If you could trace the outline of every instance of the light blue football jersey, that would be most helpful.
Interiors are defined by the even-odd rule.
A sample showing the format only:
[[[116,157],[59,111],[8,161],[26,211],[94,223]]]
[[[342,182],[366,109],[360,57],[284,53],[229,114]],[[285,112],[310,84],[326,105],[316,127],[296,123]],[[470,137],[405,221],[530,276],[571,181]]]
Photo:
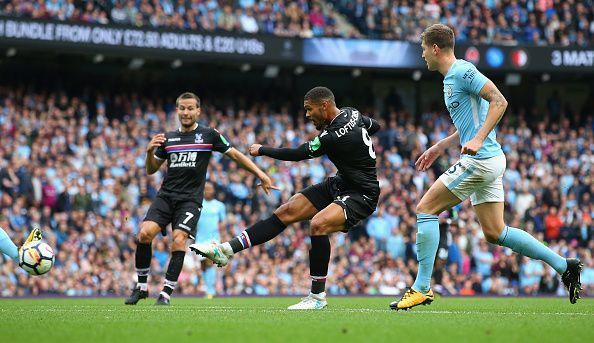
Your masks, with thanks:
[[[204,200],[199,221],[198,220],[197,228],[196,241],[209,241],[213,240],[218,241],[220,240],[219,225],[220,222],[226,220],[226,212],[225,205],[221,202],[215,199],[210,200]]]
[[[481,73],[477,69],[473,64],[459,58],[450,68],[443,81],[444,100],[449,113],[460,136],[461,147],[467,142],[474,138],[486,119],[489,103],[479,95],[481,89],[487,83],[488,79]],[[493,157],[503,153],[500,144],[497,142],[495,128],[488,135],[481,148],[475,156],[466,155],[469,157],[481,159]]]

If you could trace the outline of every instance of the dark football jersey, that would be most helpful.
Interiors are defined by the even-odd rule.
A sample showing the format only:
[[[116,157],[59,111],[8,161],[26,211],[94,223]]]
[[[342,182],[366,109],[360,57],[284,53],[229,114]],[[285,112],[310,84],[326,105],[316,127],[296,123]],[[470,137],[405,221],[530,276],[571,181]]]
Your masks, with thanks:
[[[374,131],[378,128],[372,128],[373,122],[367,117],[362,116],[358,110],[349,107],[341,108],[339,115],[316,137],[308,143],[308,154],[312,157],[317,157],[325,154],[338,169],[337,176],[343,179],[349,186],[359,190],[365,195],[372,197],[379,197],[379,184],[377,178],[375,150],[368,130]]]
[[[209,161],[213,151],[224,153],[231,149],[231,145],[217,130],[206,127],[198,126],[195,130],[188,132],[174,131],[165,133],[166,140],[165,143],[157,148],[154,155],[156,159],[167,160],[167,172],[162,184],[159,192],[176,199],[202,202],[205,178]]]

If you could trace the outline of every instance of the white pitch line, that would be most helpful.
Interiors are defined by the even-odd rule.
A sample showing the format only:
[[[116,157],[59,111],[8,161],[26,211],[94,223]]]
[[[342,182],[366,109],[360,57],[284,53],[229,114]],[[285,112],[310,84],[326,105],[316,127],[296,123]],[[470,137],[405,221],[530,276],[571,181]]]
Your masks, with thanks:
[[[278,313],[299,313],[299,311],[291,311],[284,309],[265,308],[261,307],[251,308],[220,307],[180,308],[150,308],[152,307],[129,309],[124,310],[100,308],[89,306],[82,308],[79,305],[78,308],[49,308],[45,309],[41,308],[27,309],[0,309],[0,313],[31,312],[47,313],[54,312],[76,312],[80,313],[87,312],[117,312],[121,313],[132,312],[221,312],[230,313],[251,312],[255,311],[259,312]],[[441,310],[412,310],[407,312],[400,311],[400,315],[408,315],[412,314],[417,315],[427,314],[450,315],[506,315],[523,316],[528,315],[569,316],[573,315],[580,316],[594,316],[594,313],[574,312],[502,312],[476,311],[463,311]],[[325,312],[342,313],[346,312],[355,313],[396,313],[395,311],[388,309],[342,308],[332,309],[327,309],[321,310],[321,313]],[[305,311],[310,313],[313,311]]]

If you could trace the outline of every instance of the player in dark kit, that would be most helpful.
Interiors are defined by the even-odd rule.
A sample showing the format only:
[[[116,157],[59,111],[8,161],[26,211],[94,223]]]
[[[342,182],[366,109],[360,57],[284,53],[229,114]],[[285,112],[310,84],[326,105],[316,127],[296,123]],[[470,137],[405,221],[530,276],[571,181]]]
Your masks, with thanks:
[[[267,194],[274,188],[269,177],[246,156],[232,147],[226,139],[215,129],[199,126],[196,121],[200,113],[200,100],[195,94],[187,92],[180,95],[175,103],[181,127],[176,131],[155,135],[147,146],[146,169],[149,175],[155,173],[166,160],[169,169],[156,198],[149,209],[137,237],[137,246],[135,260],[138,282],[131,295],[125,300],[125,304],[134,305],[141,299],[148,297],[147,281],[150,268],[152,253],[151,243],[159,232],[166,233],[165,227],[171,222],[173,231],[173,240],[171,257],[167,271],[163,289],[159,295],[156,305],[169,305],[171,295],[175,287],[182,268],[188,239],[194,239],[202,205],[205,178],[212,151],[223,153],[260,179],[262,187]]]
[[[368,217],[375,211],[379,195],[379,185],[376,172],[376,156],[370,136],[380,128],[377,121],[361,115],[356,109],[347,107],[340,109],[336,106],[333,93],[326,87],[315,87],[304,96],[304,107],[307,116],[321,133],[312,140],[294,149],[286,148],[273,148],[255,144],[250,147],[250,154],[254,156],[262,155],[285,161],[299,161],[325,155],[334,163],[338,170],[336,175],[328,178],[323,182],[309,187],[291,197],[288,202],[277,208],[272,216],[255,224],[230,241],[222,244],[192,244],[189,249],[210,259],[219,266],[225,266],[232,255],[240,251],[270,240],[282,232],[289,224],[305,220],[311,220],[310,227],[311,234],[310,271],[312,282],[311,293],[298,304],[290,306],[289,309],[321,309],[326,307],[327,303],[324,290],[330,256],[330,243],[328,234],[335,232],[348,230],[360,221]]]

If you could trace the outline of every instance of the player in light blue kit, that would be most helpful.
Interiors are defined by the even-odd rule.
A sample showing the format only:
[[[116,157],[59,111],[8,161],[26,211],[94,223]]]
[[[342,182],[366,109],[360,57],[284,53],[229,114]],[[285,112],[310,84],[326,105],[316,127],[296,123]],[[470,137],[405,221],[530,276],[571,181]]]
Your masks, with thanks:
[[[579,300],[581,262],[576,259],[565,259],[552,251],[525,231],[507,226],[504,221],[504,193],[502,179],[506,166],[506,158],[496,139],[495,127],[506,110],[507,102],[496,86],[470,63],[454,56],[454,31],[445,25],[435,24],[426,29],[422,35],[422,55],[430,71],[438,71],[444,76],[443,87],[445,103],[457,132],[440,141],[423,153],[415,163],[419,171],[426,171],[443,151],[460,143],[462,147],[460,160],[444,173],[427,191],[416,208],[418,233],[416,237],[417,255],[419,267],[415,282],[399,300],[391,303],[390,307],[395,310],[408,309],[418,305],[431,303],[434,298],[430,285],[432,271],[439,240],[438,214],[470,198],[486,239],[491,243],[507,247],[520,254],[546,262],[562,275],[562,280],[569,292],[569,297],[572,304]]]
[[[206,181],[204,188],[204,200],[200,218],[197,226],[196,243],[202,243],[221,242],[220,229],[226,219],[226,209],[224,204],[215,198],[215,189],[212,183]],[[203,276],[206,287],[206,295],[210,298],[214,296],[216,292],[216,278],[217,270],[210,261],[205,259],[202,263]]]
[[[9,257],[13,260],[18,264],[19,262],[19,249],[12,241],[4,229],[0,227],[0,253],[1,253]],[[26,240],[23,244],[23,246],[31,241],[35,241],[42,240],[42,234],[40,228],[33,228]]]

